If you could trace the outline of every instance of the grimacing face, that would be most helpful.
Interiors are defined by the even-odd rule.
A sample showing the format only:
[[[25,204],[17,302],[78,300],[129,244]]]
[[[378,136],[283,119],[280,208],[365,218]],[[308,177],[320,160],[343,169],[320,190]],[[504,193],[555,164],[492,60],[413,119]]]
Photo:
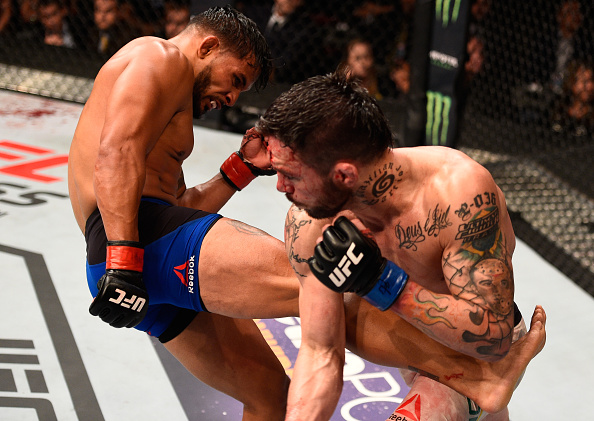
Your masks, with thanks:
[[[266,138],[272,166],[277,172],[277,190],[285,194],[288,200],[307,212],[310,217],[317,219],[329,218],[337,214],[352,196],[352,192],[344,187],[335,184],[331,178],[325,178],[303,163],[290,148],[285,146],[279,139],[273,136]]]

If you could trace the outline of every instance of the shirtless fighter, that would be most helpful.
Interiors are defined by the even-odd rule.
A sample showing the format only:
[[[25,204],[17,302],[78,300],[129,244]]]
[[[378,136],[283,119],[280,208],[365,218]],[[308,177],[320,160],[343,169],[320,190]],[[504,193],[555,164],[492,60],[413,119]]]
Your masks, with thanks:
[[[231,8],[213,8],[195,17],[183,32],[170,40],[148,37],[138,38],[121,49],[100,70],[73,137],[69,158],[69,188],[74,214],[87,242],[87,280],[94,299],[89,312],[115,327],[134,327],[155,336],[196,378],[244,403],[244,420],[280,420],[284,418],[289,379],[252,319],[297,316],[299,284],[284,252],[283,243],[259,230],[216,214],[233,194],[271,166],[259,136],[248,133],[242,141],[241,153],[233,153],[211,180],[187,189],[181,165],[193,148],[193,106],[203,111],[234,104],[241,91],[267,83],[270,59],[267,45],[254,24]],[[355,352],[382,363],[400,367],[412,366],[431,373],[444,383],[484,404],[500,406],[508,401],[516,379],[542,344],[544,333],[542,314],[525,340],[511,350],[519,357],[492,364],[462,355],[429,338],[393,313],[382,312],[355,296],[348,304],[348,330]],[[371,338],[363,338],[373,328],[379,331]],[[463,378],[450,378],[451,373],[465,373]]]
[[[288,420],[327,419],[340,395],[345,341],[344,335],[345,317],[342,293],[353,291],[381,310],[391,310],[432,338],[450,348],[486,361],[496,361],[508,355],[511,344],[527,332],[521,315],[514,303],[514,283],[511,258],[515,245],[515,238],[503,195],[486,169],[459,151],[441,147],[393,148],[391,131],[378,105],[358,83],[348,81],[344,74],[314,77],[296,85],[274,101],[256,125],[268,144],[272,165],[278,174],[277,188],[294,204],[286,218],[285,241],[288,256],[301,283],[300,302],[302,341],[289,392]],[[416,416],[423,420],[443,420],[476,419],[482,412],[475,404],[426,376],[406,370],[404,377],[412,387],[406,401],[415,400]],[[487,411],[498,412],[483,419],[504,420],[508,418],[506,408],[488,407]],[[395,412],[394,419],[409,419],[411,407]]]

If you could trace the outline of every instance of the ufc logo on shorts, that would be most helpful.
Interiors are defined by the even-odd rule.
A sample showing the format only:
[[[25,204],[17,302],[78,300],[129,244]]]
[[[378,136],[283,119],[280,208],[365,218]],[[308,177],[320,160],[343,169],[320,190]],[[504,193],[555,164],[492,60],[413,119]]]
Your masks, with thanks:
[[[357,257],[354,253],[355,244],[351,243],[345,255],[343,256],[338,265],[332,272],[329,276],[330,280],[338,287],[342,285],[351,274],[350,268],[351,264],[356,266],[361,260],[365,256],[361,252]]]
[[[119,298],[110,298],[109,301],[119,305],[126,308],[130,308],[134,311],[140,312],[142,309],[146,301],[146,299],[133,295],[129,298],[126,298],[126,292],[116,287],[115,292],[119,293]]]

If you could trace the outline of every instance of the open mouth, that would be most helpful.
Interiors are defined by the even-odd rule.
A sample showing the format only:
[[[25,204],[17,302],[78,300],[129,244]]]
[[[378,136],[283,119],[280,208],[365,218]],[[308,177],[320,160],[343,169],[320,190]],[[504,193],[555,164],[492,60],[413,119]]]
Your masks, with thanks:
[[[211,100],[203,106],[203,113],[216,109],[220,109],[222,108],[220,104],[220,103],[215,100]]]

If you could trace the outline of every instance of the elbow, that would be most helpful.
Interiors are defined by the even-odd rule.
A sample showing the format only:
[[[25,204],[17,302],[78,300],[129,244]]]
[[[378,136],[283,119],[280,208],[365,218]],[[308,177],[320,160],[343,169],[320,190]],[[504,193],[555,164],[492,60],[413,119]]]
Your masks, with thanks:
[[[509,352],[511,348],[511,337],[503,339],[493,339],[491,345],[479,347],[477,349],[477,353],[476,358],[489,362],[496,362],[506,357]]]

